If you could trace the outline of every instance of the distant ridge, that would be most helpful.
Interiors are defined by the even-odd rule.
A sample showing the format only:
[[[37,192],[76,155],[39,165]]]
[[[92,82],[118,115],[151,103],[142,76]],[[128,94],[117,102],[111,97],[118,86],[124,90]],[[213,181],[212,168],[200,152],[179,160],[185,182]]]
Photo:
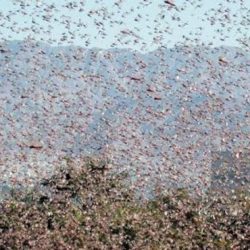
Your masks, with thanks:
[[[117,171],[128,170],[137,184],[142,182],[144,186],[163,184],[167,186],[191,186],[197,188],[206,186],[210,183],[211,171],[211,152],[228,150],[233,153],[250,147],[250,101],[249,97],[250,61],[250,53],[236,47],[221,47],[217,48],[191,47],[162,48],[145,54],[125,49],[102,50],[98,49],[85,49],[78,46],[54,47],[40,43],[14,41],[0,44],[0,65],[0,149],[3,156],[1,160],[0,183],[31,183],[53,172],[53,166],[59,163],[59,159],[65,156],[76,157],[92,154],[103,154],[117,164]],[[29,146],[34,140],[38,146],[42,143],[43,147],[36,149]]]

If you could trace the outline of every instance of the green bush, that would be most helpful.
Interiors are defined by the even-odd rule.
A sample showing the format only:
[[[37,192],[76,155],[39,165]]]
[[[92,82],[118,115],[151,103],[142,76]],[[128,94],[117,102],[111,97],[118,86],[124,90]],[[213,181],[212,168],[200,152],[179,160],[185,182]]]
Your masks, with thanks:
[[[186,190],[182,189],[166,192],[158,195],[154,200],[142,201],[135,200],[132,190],[128,189],[124,184],[122,176],[113,176],[106,173],[106,161],[99,161],[88,158],[80,166],[76,166],[68,159],[68,169],[63,169],[51,178],[42,182],[43,191],[31,190],[22,194],[13,192],[12,197],[2,202],[0,209],[0,249],[247,249],[250,243],[248,239],[250,202],[248,193],[241,190],[230,196],[213,194],[200,199],[190,196]]]

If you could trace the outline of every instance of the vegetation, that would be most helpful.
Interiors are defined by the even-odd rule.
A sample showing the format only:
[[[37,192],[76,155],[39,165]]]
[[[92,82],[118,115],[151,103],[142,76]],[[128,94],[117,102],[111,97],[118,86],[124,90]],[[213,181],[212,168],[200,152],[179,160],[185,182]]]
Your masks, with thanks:
[[[139,201],[134,199],[133,192],[123,185],[123,176],[111,176],[106,173],[106,164],[102,161],[97,161],[87,158],[81,166],[76,166],[68,159],[68,169],[61,169],[55,176],[42,182],[39,191],[35,189],[22,193],[14,191],[11,198],[2,202],[0,209],[0,249],[247,249],[250,244],[249,238],[250,206],[249,192],[239,191],[230,196],[223,196],[209,195],[205,198],[199,199],[192,197],[183,189],[162,193],[153,200]]]

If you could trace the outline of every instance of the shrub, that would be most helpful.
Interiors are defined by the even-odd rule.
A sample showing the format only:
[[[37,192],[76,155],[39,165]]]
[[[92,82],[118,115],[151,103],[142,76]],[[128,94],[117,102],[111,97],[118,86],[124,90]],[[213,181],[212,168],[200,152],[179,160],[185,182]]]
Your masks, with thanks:
[[[106,174],[107,162],[88,158],[80,165],[75,166],[73,162],[68,159],[68,167],[61,170],[51,178],[43,181],[39,190],[35,189],[21,193],[13,193],[11,198],[2,202],[0,209],[0,249],[210,249],[247,249],[250,243],[248,238],[250,205],[248,192],[241,190],[230,196],[219,196],[215,194],[200,199],[190,196],[186,190],[182,189],[169,191],[160,194],[152,200],[142,201],[135,200],[133,193],[123,182],[123,176]]]

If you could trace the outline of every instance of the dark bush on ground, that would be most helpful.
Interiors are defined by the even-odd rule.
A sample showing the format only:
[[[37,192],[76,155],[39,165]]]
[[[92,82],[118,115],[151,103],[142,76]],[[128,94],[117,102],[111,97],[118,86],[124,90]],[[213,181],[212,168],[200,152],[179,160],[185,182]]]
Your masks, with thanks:
[[[250,245],[249,237],[250,219],[250,203],[249,194],[241,190],[230,196],[209,195],[205,198],[199,199],[189,196],[185,190],[181,189],[161,194],[153,200],[147,201],[134,200],[132,191],[124,187],[122,176],[111,176],[106,174],[106,162],[87,159],[82,166],[75,166],[68,160],[68,169],[63,169],[51,178],[42,182],[43,191],[33,190],[22,194],[13,192],[11,199],[3,201],[0,208],[0,249],[247,249]]]

